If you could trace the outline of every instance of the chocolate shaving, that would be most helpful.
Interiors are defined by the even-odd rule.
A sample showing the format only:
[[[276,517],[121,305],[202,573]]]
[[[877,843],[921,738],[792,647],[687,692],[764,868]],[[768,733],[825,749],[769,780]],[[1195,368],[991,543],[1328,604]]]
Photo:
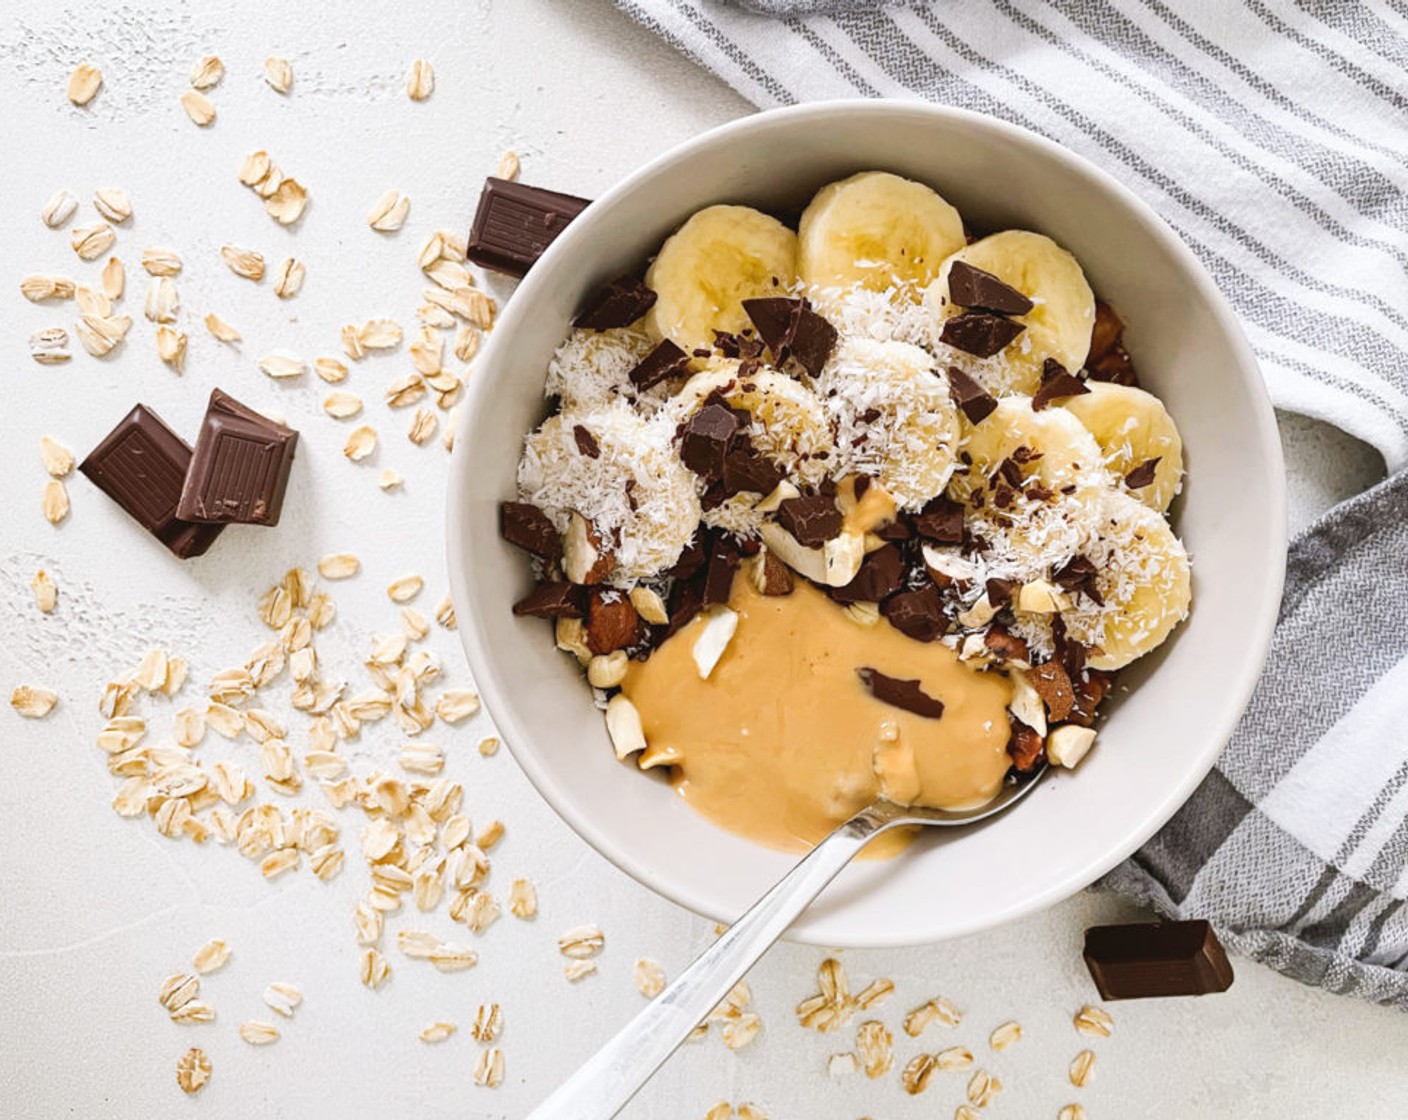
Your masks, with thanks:
[[[794,359],[813,377],[819,376],[835,345],[838,336],[835,328],[823,317],[812,309],[808,301],[798,297],[768,297],[743,301],[742,306],[757,330],[759,338],[765,343],[777,365],[782,366],[789,358]]]
[[[1072,374],[1054,359],[1049,358],[1044,361],[1041,384],[1032,399],[1032,411],[1040,411],[1051,405],[1054,401],[1078,395],[1088,394],[1090,391],[1080,379]]]
[[[863,560],[855,577],[845,586],[829,589],[829,594],[835,601],[847,604],[858,602],[880,602],[904,586],[905,568],[901,553],[892,543],[868,554]]]
[[[1092,380],[1131,386],[1137,385],[1138,381],[1131,358],[1122,343],[1123,323],[1105,301],[1097,300],[1090,348],[1086,363],[1086,368]]]
[[[971,424],[978,425],[997,407],[997,399],[985,390],[978,382],[956,366],[948,366],[947,371],[950,393],[955,404],[964,414]]]
[[[555,561],[561,556],[561,538],[551,520],[541,510],[529,503],[519,502],[502,502],[500,508],[500,533],[504,540],[546,560]]]
[[[585,426],[578,424],[573,427],[574,440],[580,453],[592,459],[597,459],[600,455],[600,447],[598,441]]]
[[[832,499],[824,495],[795,497],[782,502],[778,508],[776,516],[778,523],[802,544],[808,547],[817,547],[838,536],[841,532],[843,521],[842,515]]]
[[[963,505],[941,495],[929,501],[920,512],[911,518],[914,532],[924,538],[940,544],[958,545],[963,542],[964,512]]]
[[[943,635],[947,627],[942,600],[936,588],[931,585],[920,589],[900,592],[891,595],[880,604],[881,612],[891,625],[910,638],[923,642],[930,642]]]
[[[955,348],[982,358],[990,357],[998,353],[1026,329],[1022,324],[985,311],[971,311],[949,318],[944,325],[939,339],[943,342]]]
[[[513,605],[512,611],[514,615],[544,618],[581,618],[585,615],[582,587],[563,581],[545,581],[536,585],[530,593]]]
[[[1125,475],[1124,481],[1126,486],[1131,489],[1140,489],[1148,486],[1153,483],[1158,465],[1161,461],[1161,457],[1154,457],[1140,463]]]
[[[1020,489],[1024,483],[1022,468],[1014,458],[1009,456],[1000,463],[996,473],[1002,477],[1011,487]]]
[[[1050,720],[1058,722],[1068,718],[1074,703],[1074,694],[1071,679],[1059,661],[1049,661],[1026,671],[1026,677],[1045,703]]]
[[[877,700],[925,718],[937,719],[942,716],[944,709],[943,703],[924,692],[919,680],[902,680],[890,677],[872,668],[857,668],[857,675]]]
[[[664,339],[656,346],[629,372],[628,377],[638,390],[644,392],[670,377],[685,374],[690,356],[670,339]]]
[[[716,481],[722,477],[725,458],[742,427],[738,413],[721,403],[710,401],[692,415],[684,426],[681,438],[680,458],[682,462],[699,476],[709,481]]]
[[[1098,605],[1103,605],[1103,598],[1097,588],[1096,579],[1098,571],[1094,563],[1084,556],[1076,556],[1059,569],[1053,572],[1052,579],[1061,588],[1072,593],[1083,593]]]
[[[1058,613],[1052,617],[1052,634],[1053,644],[1057,659],[1065,669],[1069,678],[1074,681],[1080,679],[1085,672],[1086,650],[1084,646],[1069,637],[1064,621]]]
[[[590,296],[585,307],[573,322],[575,327],[597,331],[627,327],[641,318],[655,303],[657,295],[635,276],[623,276],[611,281]]]
[[[1023,315],[1031,311],[1034,305],[1032,300],[994,275],[957,259],[951,266],[948,278],[949,298],[955,304],[962,307],[975,308],[1003,314]]]

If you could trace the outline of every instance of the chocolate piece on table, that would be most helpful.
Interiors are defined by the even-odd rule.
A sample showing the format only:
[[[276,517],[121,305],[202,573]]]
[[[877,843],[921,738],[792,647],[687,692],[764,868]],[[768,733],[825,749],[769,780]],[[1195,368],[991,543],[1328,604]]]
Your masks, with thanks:
[[[584,614],[584,588],[565,581],[545,581],[537,584],[531,592],[512,606],[514,615],[547,618],[582,618]]]
[[[196,524],[178,517],[176,512],[192,453],[191,448],[151,411],[139,403],[86,457],[78,469],[180,559],[203,555],[223,529],[222,525]]]
[[[809,302],[799,297],[766,297],[743,301],[742,306],[754,324],[759,336],[771,352],[776,363],[780,365],[791,356],[813,377],[819,376],[837,341],[838,333],[832,324],[811,308]]]
[[[948,319],[943,326],[940,337],[941,342],[981,358],[992,357],[1009,344],[1026,328],[1022,325],[998,315],[983,311],[969,311]]]
[[[1203,919],[1090,927],[1085,934],[1084,958],[1102,999],[1110,1000],[1210,994],[1228,990],[1234,981],[1233,969],[1211,925]]]
[[[958,306],[979,309],[1004,314],[1022,315],[1031,311],[1034,305],[1032,300],[994,275],[960,260],[951,265],[948,280],[950,301]]]
[[[721,403],[712,402],[706,404],[692,415],[686,423],[681,437],[680,458],[683,463],[702,478],[713,481],[722,477],[725,458],[742,427],[742,422],[736,412]]]
[[[556,560],[561,556],[562,546],[561,538],[552,522],[543,511],[529,503],[519,502],[502,502],[500,508],[500,534],[506,541],[546,560]]]
[[[299,433],[256,412],[217,388],[211,393],[176,511],[181,519],[198,522],[255,524],[269,526],[278,524]]]
[[[881,612],[891,625],[909,637],[922,642],[934,641],[946,631],[947,623],[943,610],[942,600],[936,588],[929,586],[920,589],[899,592],[888,597],[880,605]]]
[[[872,668],[859,668],[856,673],[874,696],[882,702],[926,718],[939,719],[944,710],[943,702],[924,693],[919,680],[902,680],[890,677]]]
[[[751,448],[741,448],[727,453],[724,460],[722,474],[723,491],[726,496],[732,496],[742,492],[750,492],[765,496],[773,491],[784,478],[784,472],[769,459]]]
[[[777,522],[800,543],[808,547],[817,547],[838,536],[842,530],[843,516],[832,499],[824,495],[798,497],[786,500],[780,504],[776,514]]]
[[[689,356],[685,351],[669,339],[664,339],[655,347],[629,372],[628,377],[638,390],[645,391],[672,376],[683,374],[687,371]]]
[[[521,278],[569,223],[589,204],[589,200],[491,176],[485,181],[467,243],[467,259],[483,267]]]
[[[940,544],[959,545],[963,543],[964,519],[963,505],[941,495],[929,501],[918,514],[914,515],[911,520],[915,533],[924,538]]]
[[[955,404],[964,414],[970,423],[977,425],[997,408],[997,399],[985,390],[979,383],[956,366],[948,366],[947,373],[951,396]]]
[[[845,586],[829,589],[829,594],[835,601],[847,604],[858,602],[879,602],[903,587],[905,574],[903,558],[898,549],[891,543],[866,555],[855,577]]]
[[[575,327],[599,331],[627,327],[639,320],[656,302],[656,294],[637,278],[629,275],[612,280],[589,296],[586,305],[574,321]]]
[[[1090,391],[1081,380],[1053,359],[1047,358],[1044,363],[1040,386],[1033,396],[1031,406],[1034,412],[1042,410],[1058,400],[1078,395],[1088,394]]]
[[[585,426],[578,424],[573,427],[574,441],[580,453],[589,458],[595,459],[600,456],[600,447],[598,441]]]
[[[1140,489],[1151,485],[1154,480],[1158,465],[1162,457],[1154,457],[1140,463],[1126,474],[1124,480],[1126,486],[1131,489]]]

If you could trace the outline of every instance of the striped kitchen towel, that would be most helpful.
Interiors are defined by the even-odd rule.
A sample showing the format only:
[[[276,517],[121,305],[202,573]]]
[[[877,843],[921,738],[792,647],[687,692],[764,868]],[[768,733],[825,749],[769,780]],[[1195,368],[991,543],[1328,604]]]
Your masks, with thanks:
[[[1246,325],[1277,406],[1325,419],[1380,449],[1392,473],[1408,464],[1408,5],[1402,0],[960,0],[882,4],[872,0],[616,0],[619,6],[762,107],[835,97],[918,97],[973,109],[1028,127],[1091,159],[1144,197],[1200,256]]]
[[[1249,329],[1277,405],[1323,418],[1375,445],[1398,475],[1332,511],[1291,545],[1284,604],[1266,672],[1218,767],[1165,829],[1105,882],[1174,916],[1209,918],[1233,947],[1303,982],[1408,1009],[1408,534],[1408,129],[1408,4],[1401,0],[1360,4],[1322,0],[957,0],[884,4],[870,0],[615,0],[620,6],[761,106],[841,96],[919,96],[986,112],[1044,133],[1116,174],[1151,203],[1199,254]]]

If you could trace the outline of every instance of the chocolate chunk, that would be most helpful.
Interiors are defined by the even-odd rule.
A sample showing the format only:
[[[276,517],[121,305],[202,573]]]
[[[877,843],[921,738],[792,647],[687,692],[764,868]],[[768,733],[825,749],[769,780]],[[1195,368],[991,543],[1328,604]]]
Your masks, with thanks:
[[[894,520],[881,525],[872,530],[873,534],[886,542],[902,542],[910,540],[915,535],[910,523],[903,519],[898,518]]]
[[[151,411],[139,403],[84,459],[79,470],[180,559],[202,556],[222,530],[222,525],[196,524],[178,517],[176,512],[192,453],[191,448]]]
[[[983,311],[969,311],[948,319],[943,326],[940,337],[941,341],[955,348],[982,358],[993,356],[1009,344],[1026,328],[1022,325],[998,315]]]
[[[930,642],[943,635],[947,626],[941,598],[936,588],[931,585],[920,589],[900,592],[891,595],[880,604],[881,612],[891,625],[909,637],[922,642]]]
[[[1098,299],[1095,303],[1095,314],[1088,358],[1094,360],[1104,357],[1121,344],[1124,324],[1108,303]]]
[[[684,464],[702,478],[713,482],[721,478],[725,459],[742,427],[742,422],[735,411],[720,403],[710,401],[694,413],[685,424],[681,438],[680,457]]]
[[[1122,342],[1123,323],[1105,301],[1097,300],[1090,348],[1086,363],[1086,368],[1092,380],[1131,386],[1137,385],[1138,381],[1131,359]]]
[[[757,330],[759,337],[767,346],[776,364],[781,365],[792,357],[813,377],[819,376],[837,341],[837,331],[825,318],[813,310],[806,299],[796,297],[768,297],[743,301],[742,305]]]
[[[601,655],[631,646],[640,639],[642,627],[638,614],[628,598],[619,592],[608,592],[592,588],[588,602],[586,633],[586,643],[592,654]]]
[[[1027,680],[1042,698],[1051,721],[1058,722],[1065,720],[1072,710],[1074,699],[1071,678],[1059,660],[1051,660],[1026,671]]]
[[[857,602],[879,602],[903,587],[905,572],[903,559],[899,550],[891,543],[870,553],[864,558],[856,575],[849,583],[841,587],[830,589],[829,593],[834,600],[846,604]]]
[[[529,594],[514,604],[512,610],[514,615],[544,618],[581,618],[585,615],[583,588],[564,581],[545,581],[537,584]]]
[[[210,397],[176,510],[178,518],[195,522],[276,525],[280,515],[299,433],[250,409],[217,388]]]
[[[1014,718],[1009,718],[1010,734],[1006,749],[1014,768],[1019,772],[1030,773],[1045,756],[1045,739],[1040,733]]]
[[[702,533],[696,533],[695,537],[686,545],[667,574],[676,580],[688,580],[702,568],[708,556],[708,538]]]
[[[1010,487],[1021,489],[1024,479],[1023,472],[1021,466],[1013,457],[1009,456],[1000,463],[996,472]]]
[[[918,514],[914,515],[911,520],[915,533],[924,538],[940,544],[958,545],[963,543],[964,512],[963,505],[941,495],[929,501]]]
[[[541,510],[529,503],[519,502],[502,502],[500,508],[500,533],[504,540],[546,560],[552,561],[560,558],[562,547],[561,538],[551,520]]]
[[[573,427],[573,437],[579,452],[589,458],[596,459],[600,457],[600,447],[598,441],[585,426],[578,424]]]
[[[467,259],[483,267],[521,278],[574,217],[589,204],[589,200],[491,176],[486,181],[480,197],[467,244]]]
[[[1234,981],[1233,969],[1211,925],[1205,920],[1181,921],[1102,926],[1087,928],[1083,956],[1101,997],[1108,1000],[1202,995],[1226,991]]]
[[[1076,556],[1052,574],[1053,582],[1068,592],[1084,594],[1098,605],[1103,605],[1103,598],[1098,590],[1096,581],[1097,569],[1094,563],[1084,556]]]
[[[1092,669],[1072,680],[1074,700],[1072,709],[1068,716],[1069,721],[1088,727],[1093,726],[1098,709],[1113,685],[1114,673]]]
[[[703,597],[704,583],[702,578],[697,577],[688,579],[677,579],[671,589],[668,604],[669,621],[664,630],[662,640],[671,636],[690,622],[704,607]]]
[[[964,414],[971,424],[978,425],[997,407],[997,399],[985,390],[979,383],[956,366],[948,366],[947,373],[951,397],[956,405]]]
[[[962,307],[975,308],[1005,314],[1023,315],[1031,311],[1034,305],[1032,300],[994,275],[958,259],[951,265],[948,280],[950,302]]]
[[[994,577],[986,580],[985,589],[990,604],[995,610],[999,610],[1011,603],[1017,585],[1015,580]]]
[[[1082,677],[1085,671],[1086,653],[1085,647],[1069,637],[1063,618],[1058,614],[1051,617],[1052,637],[1056,658],[1065,669],[1072,682]]]
[[[740,562],[739,550],[722,533],[713,538],[705,570],[702,603],[705,607],[726,604],[730,596],[734,574]]]
[[[586,305],[574,321],[575,327],[597,331],[627,327],[639,320],[656,303],[656,294],[637,278],[629,275],[612,280],[589,296]]]
[[[761,558],[754,562],[761,565],[761,571],[757,576],[761,593],[765,596],[774,597],[790,594],[794,589],[795,581],[790,568],[772,552],[768,551],[762,554]]]
[[[733,496],[743,491],[766,496],[784,479],[784,472],[765,456],[748,447],[741,447],[725,455],[722,474],[722,488],[725,496]]]
[[[1158,465],[1162,457],[1154,457],[1140,463],[1125,475],[1124,481],[1126,486],[1131,489],[1140,489],[1151,485],[1154,480]]]
[[[902,680],[890,677],[872,668],[857,668],[857,675],[876,698],[882,702],[926,718],[937,719],[942,716],[944,709],[943,703],[924,692],[919,680]]]
[[[817,547],[838,536],[841,532],[843,520],[842,515],[832,499],[823,495],[797,497],[781,502],[776,514],[777,522],[802,544],[808,547]]]
[[[1030,653],[1028,645],[1024,639],[1010,632],[1002,625],[992,624],[984,636],[984,646],[1004,661],[1021,661],[1026,662],[1030,660]]]
[[[628,374],[630,380],[642,393],[670,377],[685,374],[690,356],[670,339],[665,339],[652,349]]]
[[[1047,358],[1044,363],[1040,386],[1032,399],[1032,411],[1043,410],[1055,401],[1077,395],[1089,394],[1089,390],[1082,381],[1053,359]]]

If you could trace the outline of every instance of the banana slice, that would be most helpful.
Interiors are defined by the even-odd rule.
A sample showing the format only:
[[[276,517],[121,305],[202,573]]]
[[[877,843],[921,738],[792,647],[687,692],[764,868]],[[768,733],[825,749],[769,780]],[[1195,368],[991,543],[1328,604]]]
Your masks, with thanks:
[[[664,243],[646,275],[646,283],[658,296],[648,316],[647,327],[657,339],[669,338],[686,350],[713,346],[713,330],[737,332],[750,324],[740,302],[791,288],[797,277],[797,236],[778,220],[749,207],[717,204],[697,212]]]
[[[1093,528],[1081,551],[1096,566],[1095,585],[1104,603],[1098,606],[1082,595],[1075,606],[1061,613],[1069,635],[1086,645],[1100,649],[1087,659],[1092,668],[1115,670],[1160,646],[1188,613],[1191,600],[1190,564],[1186,551],[1164,518],[1127,493],[1111,488],[1101,493]]]
[[[835,423],[838,461],[836,475],[863,473],[877,478],[901,509],[917,510],[943,492],[954,470],[960,433],[958,413],[942,375],[936,370],[934,360],[923,348],[905,343],[851,339],[837,349],[816,387]]]
[[[1065,408],[1079,419],[1095,438],[1102,451],[1105,464],[1121,485],[1131,471],[1150,460],[1158,459],[1151,483],[1129,491],[1145,505],[1161,513],[1167,510],[1180,486],[1183,470],[1182,445],[1178,429],[1163,403],[1154,395],[1137,388],[1091,381],[1086,384],[1090,393],[1066,399]]]
[[[1056,407],[1034,412],[1029,396],[1011,396],[1000,399],[995,409],[976,426],[961,418],[960,422],[965,436],[962,446],[970,461],[955,473],[949,490],[956,499],[970,502],[975,491],[989,487],[992,477],[1009,458],[1014,461],[1023,481],[1034,478],[1047,490],[1058,491],[1073,484],[1081,490],[1107,481],[1100,447],[1089,431],[1072,414]]]
[[[992,392],[1034,393],[1038,387],[1044,360],[1052,357],[1073,373],[1082,368],[1088,355],[1095,316],[1093,293],[1076,258],[1048,237],[1030,231],[1008,230],[988,236],[956,251],[942,266],[926,294],[926,302],[941,322],[968,309],[955,305],[949,297],[948,276],[954,261],[961,260],[996,277],[1036,302],[1030,313],[1012,317],[1027,328],[994,358],[985,361],[954,351],[965,369],[972,365],[974,374]]]
[[[816,486],[831,472],[837,457],[829,418],[820,398],[794,378],[765,369],[756,370],[741,377],[737,360],[711,361],[709,368],[691,378],[680,390],[674,411],[680,423],[710,394],[719,390],[731,406],[747,410],[753,418],[748,430],[753,446],[803,486]]]
[[[957,210],[929,187],[886,172],[864,172],[820,189],[803,213],[799,225],[799,270],[803,281],[816,288],[849,288],[857,285],[880,292],[899,282],[910,282],[922,288],[932,280],[944,259],[964,244],[963,224]]]

